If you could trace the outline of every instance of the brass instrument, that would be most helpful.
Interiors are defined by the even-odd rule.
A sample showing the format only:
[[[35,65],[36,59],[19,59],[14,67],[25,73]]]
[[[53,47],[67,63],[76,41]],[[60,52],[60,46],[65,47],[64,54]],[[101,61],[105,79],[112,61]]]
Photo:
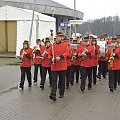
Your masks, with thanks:
[[[76,39],[73,39],[72,43],[70,45],[71,49],[72,47],[73,49],[72,53],[73,55],[71,59],[71,61],[74,65],[75,63],[76,55],[75,51],[79,46]]]
[[[113,49],[110,50],[112,50],[110,56],[109,61],[108,61],[110,65],[111,68],[113,65],[114,59],[113,52],[114,54]]]
[[[110,57],[108,63],[109,61],[110,67],[113,67],[113,63],[115,58],[114,59],[114,54],[113,56],[116,46],[117,45],[109,45],[108,44],[107,49],[111,49],[111,52]]]
[[[84,46],[84,49],[82,53],[84,55],[80,56],[82,57],[82,61],[84,61],[85,57],[85,52],[87,51],[86,47],[88,46]]]
[[[74,65],[75,63],[76,56],[74,54],[71,59],[71,61]]]

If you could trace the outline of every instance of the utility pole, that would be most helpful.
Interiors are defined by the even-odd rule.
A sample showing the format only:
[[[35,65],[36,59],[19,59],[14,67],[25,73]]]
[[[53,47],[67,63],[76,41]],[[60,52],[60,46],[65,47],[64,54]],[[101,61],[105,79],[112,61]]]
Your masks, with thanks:
[[[74,0],[74,20],[76,20],[75,12],[76,10],[76,0]],[[75,37],[76,35],[76,24],[74,24],[74,25]]]
[[[34,0],[33,6],[33,10],[32,19],[30,31],[29,40],[29,44],[31,45],[32,34],[33,26],[34,18],[35,10],[36,0]]]

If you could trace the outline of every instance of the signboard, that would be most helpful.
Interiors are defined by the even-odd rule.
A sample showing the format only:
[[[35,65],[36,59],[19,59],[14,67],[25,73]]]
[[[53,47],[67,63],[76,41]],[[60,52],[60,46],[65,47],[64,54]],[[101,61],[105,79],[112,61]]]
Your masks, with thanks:
[[[82,20],[70,20],[70,24],[82,24]]]
[[[106,52],[106,48],[107,44],[106,41],[97,41],[97,45],[101,46],[100,47],[100,52],[99,56],[101,56],[105,57]]]
[[[77,49],[77,44],[70,44],[70,47],[74,49]]]

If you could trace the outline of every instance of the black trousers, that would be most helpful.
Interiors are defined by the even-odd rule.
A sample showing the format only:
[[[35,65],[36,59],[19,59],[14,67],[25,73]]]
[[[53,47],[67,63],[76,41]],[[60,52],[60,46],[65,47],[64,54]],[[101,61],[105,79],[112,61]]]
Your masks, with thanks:
[[[109,88],[117,88],[117,84],[119,76],[119,70],[109,70]]]
[[[118,72],[118,85],[120,85],[120,69]]]
[[[92,71],[93,83],[95,85],[97,81],[97,66],[93,66],[92,69]]]
[[[51,86],[52,82],[51,71],[51,67],[43,67],[42,65],[42,72],[40,85],[44,86],[46,78],[46,75],[48,71],[49,77],[49,82]]]
[[[56,96],[57,87],[57,83],[58,79],[57,79],[59,75],[59,84],[58,82],[59,86],[59,93],[60,97],[62,95],[64,95],[65,87],[65,79],[66,71],[51,71],[52,79],[51,93],[51,96]]]
[[[34,77],[33,78],[36,83],[38,79],[37,80],[38,76],[38,68],[40,68],[40,79],[42,74],[42,69],[41,64],[34,64]]]
[[[30,87],[32,83],[31,80],[31,67],[22,67],[20,68],[21,70],[21,77],[20,86],[24,86],[25,76],[27,76],[28,84]]]
[[[80,77],[80,66],[78,65],[76,65],[75,68],[76,79],[76,83],[78,83],[80,78],[79,75]]]
[[[106,74],[108,70],[107,67],[108,69],[108,65],[107,61],[98,61],[99,66],[98,71],[98,75],[100,78],[102,74],[104,78],[105,76],[106,78]]]
[[[75,67],[73,64],[71,67],[71,78],[70,83],[73,84],[74,84],[74,79]]]
[[[81,83],[80,88],[84,90],[85,90],[86,81],[87,75],[88,77],[88,88],[92,88],[92,67],[82,67],[81,65]]]
[[[68,68],[67,66],[66,75],[66,87],[69,87],[70,81],[72,81],[72,74],[71,76],[72,72],[71,69],[72,71],[72,67],[70,65]]]

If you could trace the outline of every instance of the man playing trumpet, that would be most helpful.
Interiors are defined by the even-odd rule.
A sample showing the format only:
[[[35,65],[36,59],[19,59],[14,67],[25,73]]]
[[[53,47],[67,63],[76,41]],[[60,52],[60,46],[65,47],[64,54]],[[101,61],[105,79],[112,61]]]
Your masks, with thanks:
[[[36,41],[36,45],[33,49],[34,59],[34,75],[33,79],[34,79],[33,83],[37,83],[38,79],[38,68],[40,68],[40,75],[39,73],[41,79],[42,74],[41,63],[42,65],[42,61],[41,54],[42,56],[41,51],[41,50],[43,46],[42,47],[40,39],[37,39]]]
[[[80,57],[81,57],[81,71],[80,69],[81,73],[81,83],[80,87],[81,91],[84,91],[85,89],[86,83],[86,79],[88,75],[88,89],[89,91],[92,87],[92,60],[95,55],[94,46],[90,45],[89,40],[89,36],[85,37],[84,37],[82,42],[82,46],[80,48],[77,52],[76,54]]]
[[[49,83],[51,87],[52,83],[51,72],[51,64],[48,57],[48,53],[50,50],[50,46],[51,46],[49,38],[46,38],[44,44],[45,44],[41,50],[41,55],[42,53],[41,57],[42,55],[42,74],[41,78],[40,87],[42,89],[44,89],[44,86],[46,78],[47,71],[48,71],[49,77]]]

